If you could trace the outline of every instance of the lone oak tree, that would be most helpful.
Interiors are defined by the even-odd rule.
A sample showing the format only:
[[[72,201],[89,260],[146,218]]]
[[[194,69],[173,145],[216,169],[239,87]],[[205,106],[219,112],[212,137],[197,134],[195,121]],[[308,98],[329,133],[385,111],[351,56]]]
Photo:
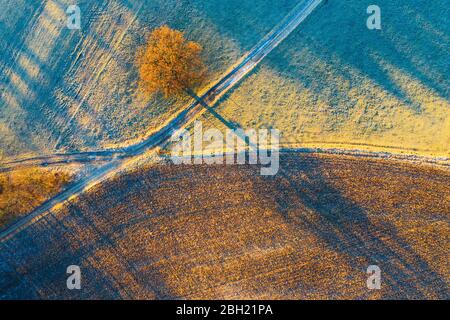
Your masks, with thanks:
[[[193,89],[202,83],[206,74],[206,69],[201,57],[202,48],[198,43],[186,40],[183,33],[172,29],[165,25],[156,29],[151,33],[146,46],[139,52],[138,59],[141,87],[145,92],[150,94],[158,92],[162,92],[166,97],[178,95],[185,92],[193,96]]]

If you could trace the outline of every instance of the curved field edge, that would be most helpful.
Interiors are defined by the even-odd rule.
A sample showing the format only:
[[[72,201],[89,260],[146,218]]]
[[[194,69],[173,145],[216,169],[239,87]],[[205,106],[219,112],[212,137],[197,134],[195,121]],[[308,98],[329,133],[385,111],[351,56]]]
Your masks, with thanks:
[[[402,1],[381,4],[383,27],[380,31],[369,31],[365,24],[367,6],[372,3],[365,1],[330,1],[312,16],[308,21],[267,57],[263,64],[217,106],[217,112],[226,119],[244,128],[275,128],[281,131],[282,144],[294,144],[307,147],[320,147],[371,150],[449,158],[450,142],[450,109],[448,76],[444,73],[448,68],[447,52],[450,48],[450,30],[442,12],[449,12],[445,1],[436,1],[431,8],[426,1]],[[210,115],[206,121],[214,121]]]
[[[449,191],[447,185],[449,172],[445,170],[389,161],[329,155],[311,155],[288,153],[281,156],[281,172],[275,177],[261,177],[256,166],[194,166],[154,165],[118,176],[71,200],[0,245],[0,286],[3,298],[157,298],[200,298],[305,299],[332,298],[336,299],[431,298],[449,299],[449,274],[446,247],[448,233]],[[65,288],[65,266],[75,263],[81,266],[86,286],[76,293]],[[372,264],[379,265],[383,273],[382,290],[368,291],[366,285],[366,267]]]

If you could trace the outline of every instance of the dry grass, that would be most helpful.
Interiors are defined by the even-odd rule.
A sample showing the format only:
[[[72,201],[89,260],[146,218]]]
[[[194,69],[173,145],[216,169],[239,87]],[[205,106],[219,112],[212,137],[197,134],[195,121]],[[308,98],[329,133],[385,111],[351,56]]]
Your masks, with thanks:
[[[0,135],[0,149],[4,149],[7,156],[50,153],[56,149],[77,150],[94,149],[132,143],[158,127],[184,106],[189,98],[165,99],[160,95],[146,96],[139,93],[136,61],[138,48],[145,44],[146,37],[155,28],[163,24],[185,32],[188,39],[199,42],[203,46],[204,59],[209,71],[208,83],[214,81],[286,15],[296,2],[288,0],[279,0],[275,7],[272,1],[260,0],[255,4],[254,0],[204,1],[154,0],[148,1],[128,0],[82,1],[78,3],[82,14],[82,26],[80,32],[66,29],[66,8],[73,3],[69,0],[56,0],[28,2],[6,1],[0,17],[0,46],[5,48],[0,55],[1,84]]]
[[[218,110],[224,117],[239,124],[244,128],[273,127],[281,131],[283,144],[310,147],[335,147],[381,151],[389,151],[438,156],[449,156],[450,144],[450,123],[449,82],[446,74],[450,45],[448,25],[441,14],[449,10],[444,0],[435,1],[431,8],[426,1],[412,1],[402,0],[381,5],[383,26],[382,31],[370,31],[365,27],[366,9],[370,1],[351,0],[347,1],[331,1],[319,9],[267,58],[261,67],[219,105]]]
[[[96,188],[72,201],[0,246],[0,256],[8,265],[0,265],[0,272],[9,280],[0,285],[4,297],[61,298],[286,298],[290,299],[343,298],[449,298],[449,277],[448,252],[449,171],[395,162],[346,157],[301,155],[295,153],[282,155],[280,172],[276,177],[262,178],[255,166],[179,166],[161,165],[123,175]],[[67,264],[78,263],[83,271],[85,289],[77,292],[65,290],[62,271]],[[367,291],[365,270],[369,264],[378,264],[382,271],[382,291]],[[33,253],[27,249],[32,243]]]
[[[31,211],[46,200],[60,192],[65,185],[71,181],[71,175],[62,169],[58,171],[54,170],[35,168],[27,168],[12,171],[5,173],[0,173],[0,228],[25,215]]]

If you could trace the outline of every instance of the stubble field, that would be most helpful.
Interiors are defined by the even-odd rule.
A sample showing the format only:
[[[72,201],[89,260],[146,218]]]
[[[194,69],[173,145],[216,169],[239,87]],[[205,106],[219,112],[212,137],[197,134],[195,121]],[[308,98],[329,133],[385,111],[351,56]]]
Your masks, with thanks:
[[[366,299],[383,298],[449,298],[448,250],[449,174],[447,170],[382,160],[287,153],[281,157],[281,172],[276,177],[262,178],[256,166],[188,166],[160,165],[117,177],[68,202],[28,228],[0,245],[0,297],[5,298],[213,298],[271,298],[275,299],[350,298]],[[67,291],[65,270],[70,264],[80,265],[83,276],[83,290]],[[366,268],[374,264],[382,268],[382,290],[369,291],[366,286]]]
[[[450,145],[450,86],[448,74],[450,67],[450,38],[449,9],[445,0],[430,2],[423,0],[414,1],[404,0],[380,2],[382,30],[369,30],[366,26],[366,8],[373,3],[367,0],[330,1],[318,10],[262,63],[259,68],[217,106],[217,110],[224,118],[244,128],[278,128],[282,134],[282,144],[289,146],[337,148],[424,155],[449,158]],[[207,121],[213,119],[212,115],[207,115]]]

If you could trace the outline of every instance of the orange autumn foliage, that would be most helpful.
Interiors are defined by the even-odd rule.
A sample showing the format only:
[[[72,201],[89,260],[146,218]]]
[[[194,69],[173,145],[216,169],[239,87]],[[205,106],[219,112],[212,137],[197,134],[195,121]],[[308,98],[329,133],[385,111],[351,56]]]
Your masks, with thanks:
[[[183,33],[172,29],[167,26],[161,26],[153,31],[150,35],[146,47],[139,52],[138,58],[138,62],[140,77],[140,88],[150,95],[157,92],[161,92],[167,97],[177,95],[188,89],[192,89],[201,84],[205,77],[206,69],[201,58],[202,47],[198,43],[186,40]]]

